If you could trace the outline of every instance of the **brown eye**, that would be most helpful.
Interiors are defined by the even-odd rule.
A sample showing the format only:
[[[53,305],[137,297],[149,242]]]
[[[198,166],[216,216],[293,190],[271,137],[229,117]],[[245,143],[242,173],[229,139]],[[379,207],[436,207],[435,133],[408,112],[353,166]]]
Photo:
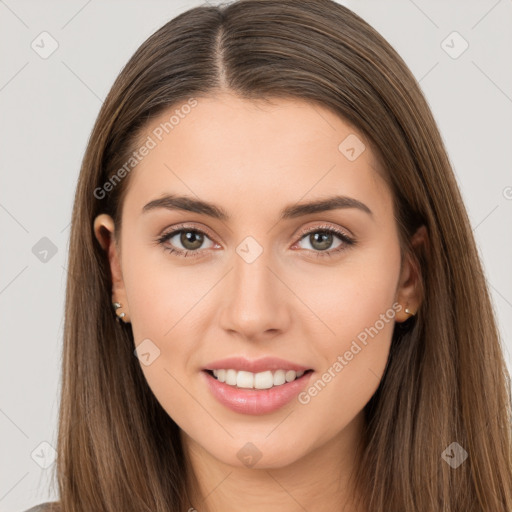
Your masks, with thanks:
[[[163,246],[165,250],[185,256],[196,253],[199,255],[202,250],[211,248],[214,244],[206,234],[200,230],[188,228],[181,228],[165,234],[157,239],[157,242]],[[205,240],[210,240],[210,245],[206,247],[203,247]]]
[[[185,250],[196,250],[200,248],[203,243],[204,239],[204,235],[198,231],[186,230],[181,230],[179,241],[183,246]]]
[[[313,253],[315,257],[328,257],[345,250],[351,246],[355,245],[356,241],[340,230],[329,226],[321,226],[302,233],[302,236],[298,243],[299,244],[304,241],[308,242],[310,247],[305,247],[306,250]],[[336,238],[339,241],[336,243]],[[334,242],[336,245],[332,246]]]

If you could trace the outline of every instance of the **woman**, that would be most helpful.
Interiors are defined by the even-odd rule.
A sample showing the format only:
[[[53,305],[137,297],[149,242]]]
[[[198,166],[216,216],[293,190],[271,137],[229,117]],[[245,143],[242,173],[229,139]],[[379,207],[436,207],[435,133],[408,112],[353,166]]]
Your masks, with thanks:
[[[345,7],[328,0],[242,0],[226,6],[193,8],[170,21],[144,42],[120,74],[103,105],[87,147],[76,192],[70,243],[57,471],[60,500],[55,511],[309,510],[380,511],[512,511],[512,468],[510,422],[510,382],[488,292],[468,218],[435,121],[413,75],[393,49],[374,29]]]

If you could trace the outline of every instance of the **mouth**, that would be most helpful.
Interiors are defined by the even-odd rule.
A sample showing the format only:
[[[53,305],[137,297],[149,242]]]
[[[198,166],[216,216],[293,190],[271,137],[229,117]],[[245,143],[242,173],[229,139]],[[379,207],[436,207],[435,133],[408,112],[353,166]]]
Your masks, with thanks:
[[[255,373],[245,370],[236,370],[232,368],[218,367],[214,369],[204,369],[200,372],[204,377],[206,385],[212,395],[220,404],[237,413],[251,415],[263,415],[275,412],[291,402],[308,384],[315,370],[302,368],[293,370],[281,368],[270,370],[265,370]]]
[[[227,368],[225,369],[221,368],[212,370],[208,369],[202,370],[219,382],[223,383],[236,389],[245,389],[266,390],[279,387],[284,385],[304,378],[313,371],[312,369],[302,370],[301,371],[280,369],[274,370],[268,370],[256,373],[248,371],[238,370]]]

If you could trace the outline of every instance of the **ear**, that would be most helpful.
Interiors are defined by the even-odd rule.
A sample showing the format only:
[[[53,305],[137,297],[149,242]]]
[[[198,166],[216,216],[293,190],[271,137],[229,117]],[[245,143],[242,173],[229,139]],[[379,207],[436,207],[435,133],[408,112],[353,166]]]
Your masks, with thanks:
[[[121,307],[116,309],[116,314],[125,322],[129,322],[128,318],[129,314],[128,303],[121,269],[120,250],[115,235],[115,226],[112,217],[106,214],[99,214],[94,221],[94,234],[101,246],[107,254],[109,262],[112,279],[112,303],[117,302],[121,304]]]
[[[405,321],[412,316],[416,314],[423,300],[423,279],[418,261],[413,254],[408,253],[405,258],[402,268],[395,299],[403,308],[396,314],[396,321],[400,323]],[[421,250],[421,246],[425,247],[428,243],[428,233],[426,228],[423,224],[416,232],[411,239],[412,252],[415,253]],[[404,310],[408,309],[409,313]]]

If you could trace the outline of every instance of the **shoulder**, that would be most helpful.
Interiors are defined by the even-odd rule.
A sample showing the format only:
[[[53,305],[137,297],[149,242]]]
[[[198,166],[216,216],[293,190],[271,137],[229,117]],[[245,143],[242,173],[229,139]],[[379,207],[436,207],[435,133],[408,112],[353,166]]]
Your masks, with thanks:
[[[33,507],[24,511],[25,512],[60,512],[60,506],[59,502],[47,502],[40,504]]]

